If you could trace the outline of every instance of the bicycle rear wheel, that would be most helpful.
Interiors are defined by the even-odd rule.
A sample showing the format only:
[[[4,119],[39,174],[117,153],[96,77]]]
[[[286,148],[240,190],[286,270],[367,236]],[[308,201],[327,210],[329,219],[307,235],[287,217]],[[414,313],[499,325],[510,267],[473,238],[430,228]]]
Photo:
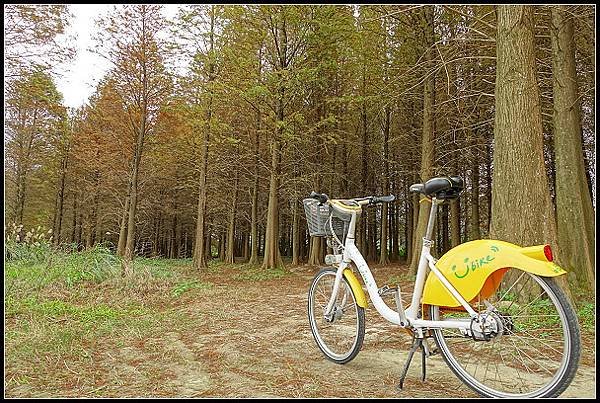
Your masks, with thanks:
[[[364,308],[357,305],[355,297],[347,280],[343,276],[332,314],[326,318],[325,310],[333,290],[337,270],[330,268],[325,268],[318,272],[312,282],[308,297],[308,314],[312,334],[319,348],[328,359],[339,364],[344,364],[352,360],[360,351],[364,339],[365,327]]]
[[[483,396],[490,397],[556,397],[566,389],[574,377],[580,357],[580,333],[575,313],[564,293],[551,278],[544,278],[514,269],[508,269],[496,293],[485,300],[477,301],[474,307],[476,311],[485,313],[497,329],[485,336],[473,330],[472,324],[464,329],[434,329],[433,334],[440,351],[451,370],[468,386]],[[468,324],[469,315],[461,310],[435,306],[430,306],[431,319],[438,320],[462,318]]]

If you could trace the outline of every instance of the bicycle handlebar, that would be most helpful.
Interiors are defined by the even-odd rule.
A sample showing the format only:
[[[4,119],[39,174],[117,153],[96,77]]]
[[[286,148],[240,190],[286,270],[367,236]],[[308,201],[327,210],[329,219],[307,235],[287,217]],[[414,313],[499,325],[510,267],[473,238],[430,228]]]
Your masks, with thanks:
[[[370,196],[350,199],[357,202],[366,201],[371,205],[386,202],[391,202],[395,200],[395,195],[390,195],[386,196]],[[309,197],[317,200],[321,203],[327,202],[330,198],[324,193],[319,193],[312,191]]]

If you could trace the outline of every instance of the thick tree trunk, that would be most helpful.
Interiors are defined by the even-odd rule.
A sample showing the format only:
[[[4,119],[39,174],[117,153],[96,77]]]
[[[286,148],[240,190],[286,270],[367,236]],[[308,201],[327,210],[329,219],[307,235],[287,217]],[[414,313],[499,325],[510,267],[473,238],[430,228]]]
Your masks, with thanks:
[[[322,247],[323,245],[323,238],[319,237],[311,237],[310,242],[310,249],[309,254],[308,265],[314,266],[318,266],[323,265],[322,255],[323,255]]]
[[[587,185],[581,139],[581,122],[575,59],[575,49],[572,20],[565,6],[553,6],[551,10],[552,18],[551,34],[553,57],[554,142],[556,175],[556,211],[559,252],[557,256],[559,263],[568,271],[574,274],[576,282],[584,289],[593,292],[595,285],[595,234],[594,211],[591,201],[591,196]]]
[[[491,238],[503,240],[522,246],[549,244],[556,248],[556,225],[553,207],[551,202],[543,152],[543,136],[539,90],[536,77],[533,10],[531,6],[498,5],[497,60],[496,85],[495,90],[494,165],[493,177]]]
[[[433,175],[434,153],[435,130],[434,125],[434,113],[433,109],[435,101],[435,76],[432,74],[425,79],[424,86],[424,92],[423,115],[422,138],[421,161],[420,173],[421,181],[427,181]],[[411,273],[416,273],[418,266],[422,246],[421,237],[425,234],[431,206],[428,201],[422,201],[419,206],[417,222],[413,247],[413,252],[411,256],[410,267]],[[425,49],[427,49],[424,56],[425,63],[429,68],[433,58],[434,29],[433,12],[433,6],[426,6],[423,8],[425,24]]]

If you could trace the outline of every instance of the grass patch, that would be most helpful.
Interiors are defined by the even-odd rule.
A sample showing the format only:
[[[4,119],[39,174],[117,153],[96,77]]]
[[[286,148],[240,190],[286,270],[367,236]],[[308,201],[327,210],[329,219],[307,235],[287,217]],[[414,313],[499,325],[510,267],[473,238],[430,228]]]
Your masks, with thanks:
[[[98,283],[116,276],[120,273],[120,259],[111,253],[108,249],[100,246],[89,250],[67,254],[56,251],[51,254],[43,261],[32,259],[10,260],[6,262],[5,271],[5,280],[7,284],[7,293],[19,291],[29,292],[43,288],[50,284],[58,282],[63,283],[68,287],[72,287],[84,281],[88,281]]]
[[[412,274],[408,272],[404,272],[402,273],[393,275],[388,279],[387,284],[391,284],[389,285],[405,282],[414,282],[416,278],[416,274]]]
[[[210,289],[214,286],[212,283],[204,283],[197,280],[188,280],[177,284],[173,287],[171,291],[171,295],[176,298],[180,297],[184,293],[190,290],[195,289]]]
[[[178,277],[179,274],[188,270],[191,269],[192,263],[192,259],[174,259],[152,258],[136,258],[134,262],[134,268],[141,269],[148,271],[153,277],[169,279]]]
[[[212,259],[207,262],[208,270],[209,273],[216,273],[226,268],[234,267],[239,265],[234,265],[230,264],[218,259]]]
[[[577,309],[577,313],[581,327],[586,330],[591,330],[595,329],[595,322],[596,324],[595,317],[596,317],[595,310],[595,303],[585,303]]]

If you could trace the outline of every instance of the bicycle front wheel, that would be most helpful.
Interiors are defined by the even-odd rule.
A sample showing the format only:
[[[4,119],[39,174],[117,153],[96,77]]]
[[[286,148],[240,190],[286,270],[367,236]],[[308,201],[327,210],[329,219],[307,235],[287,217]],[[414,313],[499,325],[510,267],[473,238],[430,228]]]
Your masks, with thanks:
[[[556,397],[564,391],[573,379],[580,358],[580,333],[575,313],[564,293],[551,278],[543,278],[515,269],[508,269],[497,291],[485,300],[476,301],[474,308],[479,312],[486,312],[487,318],[495,320],[494,331],[484,335],[473,331],[473,325],[468,325],[463,329],[434,329],[433,334],[440,351],[451,370],[468,386],[484,397]],[[431,318],[435,320],[463,319],[468,324],[469,315],[462,310],[435,306],[430,306]]]
[[[333,310],[330,315],[325,315],[325,311],[333,291],[336,274],[336,270],[331,268],[324,268],[313,278],[308,297],[308,314],[312,334],[319,348],[328,359],[339,364],[344,364],[352,360],[360,351],[364,339],[365,325],[364,308],[357,305],[355,297],[347,280],[343,277],[334,303]]]

